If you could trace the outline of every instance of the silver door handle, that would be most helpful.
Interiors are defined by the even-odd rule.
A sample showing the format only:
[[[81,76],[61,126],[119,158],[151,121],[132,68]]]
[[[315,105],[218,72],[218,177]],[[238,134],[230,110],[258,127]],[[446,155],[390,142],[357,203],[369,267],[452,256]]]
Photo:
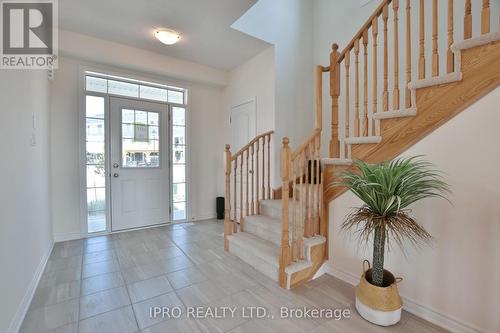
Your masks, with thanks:
[[[118,173],[114,173],[113,176],[114,178],[118,178],[119,176],[119,174]]]
[[[113,168],[118,168],[119,166],[119,164],[118,163],[114,163],[113,166]]]

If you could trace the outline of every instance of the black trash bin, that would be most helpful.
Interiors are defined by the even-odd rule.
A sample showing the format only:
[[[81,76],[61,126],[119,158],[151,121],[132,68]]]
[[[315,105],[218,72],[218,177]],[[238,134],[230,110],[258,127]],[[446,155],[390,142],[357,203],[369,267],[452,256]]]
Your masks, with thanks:
[[[224,197],[217,197],[216,200],[216,207],[217,219],[221,220],[224,219],[225,207],[225,202]]]

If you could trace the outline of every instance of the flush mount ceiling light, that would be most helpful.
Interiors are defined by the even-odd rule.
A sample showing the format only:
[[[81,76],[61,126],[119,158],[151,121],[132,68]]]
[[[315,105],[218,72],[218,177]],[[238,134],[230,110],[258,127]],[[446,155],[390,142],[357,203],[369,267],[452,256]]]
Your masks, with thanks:
[[[181,38],[180,34],[177,32],[173,30],[169,29],[160,29],[155,31],[155,36],[158,40],[164,44],[168,45],[172,45],[178,42]]]

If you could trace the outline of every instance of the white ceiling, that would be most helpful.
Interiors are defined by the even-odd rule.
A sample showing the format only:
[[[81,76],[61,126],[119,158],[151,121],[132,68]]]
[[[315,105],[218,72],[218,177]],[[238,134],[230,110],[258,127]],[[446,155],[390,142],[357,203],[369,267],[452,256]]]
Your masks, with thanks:
[[[254,4],[257,0],[60,0],[59,5],[59,24],[62,29],[81,33],[87,35],[132,46],[214,67],[221,69],[231,69],[243,63],[266,48],[269,44],[235,30],[229,27]],[[160,43],[153,35],[154,28],[158,27],[171,28],[181,33],[183,38],[179,43],[172,46],[167,46]]]

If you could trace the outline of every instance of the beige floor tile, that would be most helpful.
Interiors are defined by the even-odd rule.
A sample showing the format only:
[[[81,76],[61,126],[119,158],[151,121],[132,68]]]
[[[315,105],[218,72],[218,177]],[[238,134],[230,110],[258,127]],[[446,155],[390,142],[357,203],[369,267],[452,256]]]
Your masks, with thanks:
[[[191,267],[184,269],[167,274],[167,277],[171,284],[174,289],[179,289],[197,283],[205,281],[208,279],[202,272],[195,267]]]
[[[198,325],[195,320],[183,318],[184,319],[177,319],[164,321],[156,325],[147,328],[141,331],[143,333],[165,333],[169,332],[182,333],[203,333],[203,332]]]
[[[122,277],[120,272],[115,272],[106,274],[99,275],[88,278],[82,280],[81,291],[81,295],[83,296],[110,289],[116,288],[121,286],[125,284],[124,280]]]
[[[42,288],[37,288],[31,303],[30,309],[34,309],[40,307],[51,305],[80,297],[80,286],[81,282],[79,280],[63,283],[53,286]]]
[[[131,306],[127,306],[82,320],[79,324],[79,333],[96,333],[100,332],[105,333],[133,333],[138,331],[138,328],[134,314]]]
[[[72,323],[77,322],[78,318],[78,299],[63,302],[45,307],[37,308],[28,312],[21,327],[20,333],[28,333],[41,332],[57,328]]]
[[[134,311],[140,330],[157,324],[163,321],[170,320],[176,320],[180,319],[180,318],[174,318],[167,315],[159,315],[155,317],[151,315],[152,308],[157,307],[163,307],[168,308],[171,310],[173,315],[177,315],[176,310],[172,310],[174,308],[178,310],[181,314],[181,318],[185,315],[182,314],[185,313],[186,309],[183,303],[176,294],[175,292],[170,292],[172,293],[165,294],[137,303],[133,304]]]
[[[132,303],[140,302],[172,291],[173,289],[168,280],[166,276],[163,275],[150,279],[137,282],[127,285],[127,287]]]
[[[127,291],[125,287],[118,287],[120,288],[111,289],[99,292],[91,295],[83,296],[80,300],[80,320],[93,316],[116,309],[131,304]]]
[[[82,271],[82,278],[86,278],[94,276],[99,275],[115,272],[119,270],[120,268],[116,259],[112,259],[112,260],[89,264],[84,265]]]

